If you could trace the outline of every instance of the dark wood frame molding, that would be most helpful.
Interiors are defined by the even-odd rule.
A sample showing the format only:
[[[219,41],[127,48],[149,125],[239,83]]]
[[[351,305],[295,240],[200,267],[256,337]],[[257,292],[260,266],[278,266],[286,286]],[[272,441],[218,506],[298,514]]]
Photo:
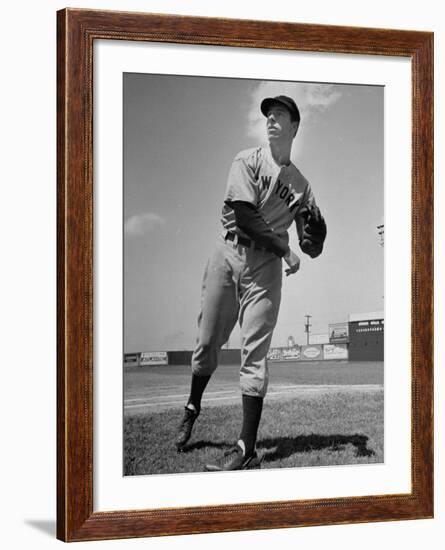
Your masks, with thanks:
[[[57,538],[66,541],[74,541],[277,528],[315,525],[427,518],[433,517],[433,34],[428,32],[331,26],[134,13],[65,9],[57,13],[57,148],[58,201],[57,242],[58,289],[57,514]],[[97,39],[165,42],[320,52],[335,52],[409,57],[412,64],[412,369],[412,492],[402,494],[196,507],[109,512],[93,512],[93,235],[92,81],[93,77],[93,42]]]

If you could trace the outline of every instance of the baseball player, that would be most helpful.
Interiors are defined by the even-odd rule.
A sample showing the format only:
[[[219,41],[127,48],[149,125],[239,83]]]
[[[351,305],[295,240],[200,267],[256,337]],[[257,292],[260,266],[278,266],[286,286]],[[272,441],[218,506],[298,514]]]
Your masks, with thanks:
[[[205,465],[208,471],[240,470],[260,467],[260,460],[255,449],[258,429],[269,379],[267,357],[280,306],[282,278],[282,259],[287,265],[286,276],[296,273],[300,266],[300,258],[289,246],[287,229],[295,222],[301,250],[314,259],[322,252],[327,230],[325,222],[316,204],[310,184],[290,160],[291,148],[300,123],[299,109],[291,98],[282,95],[263,99],[260,112],[266,117],[269,146],[244,150],[235,157],[229,173],[222,215],[222,233],[218,238],[214,252],[207,264],[203,278],[201,308],[198,320],[198,338],[191,362],[192,372],[190,393],[176,439],[177,451],[183,451],[191,436],[193,426],[201,411],[201,398],[212,374],[217,367],[220,350],[229,337],[237,320],[241,330],[241,354],[240,385],[242,397],[243,421],[237,444],[214,463]]]

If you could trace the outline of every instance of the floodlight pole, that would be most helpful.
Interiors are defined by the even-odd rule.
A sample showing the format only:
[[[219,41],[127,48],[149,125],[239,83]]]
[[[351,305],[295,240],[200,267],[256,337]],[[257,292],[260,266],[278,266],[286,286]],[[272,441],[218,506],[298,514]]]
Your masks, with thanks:
[[[306,318],[305,331],[307,334],[307,345],[309,345],[309,341],[310,329],[311,326],[310,321],[311,315],[305,315]]]
[[[377,225],[377,228],[378,234],[380,237],[380,245],[383,249],[384,245],[384,224],[379,224],[381,225]],[[384,299],[384,296],[382,296],[382,299]]]
[[[384,247],[384,224],[380,224],[382,225],[377,225],[378,234],[380,237],[380,246]]]

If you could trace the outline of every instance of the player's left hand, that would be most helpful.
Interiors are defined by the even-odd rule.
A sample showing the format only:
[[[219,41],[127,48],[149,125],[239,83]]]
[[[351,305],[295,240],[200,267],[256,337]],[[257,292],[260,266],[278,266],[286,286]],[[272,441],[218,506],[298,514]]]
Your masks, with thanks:
[[[327,234],[327,228],[326,223],[318,207],[315,205],[305,211],[302,215],[304,222],[303,230],[300,239],[300,246],[301,250],[312,257],[317,257],[323,249],[323,245]]]
[[[289,267],[285,270],[286,276],[288,276],[298,271],[300,267],[300,259],[297,254],[295,254],[290,248],[289,251],[283,258]]]

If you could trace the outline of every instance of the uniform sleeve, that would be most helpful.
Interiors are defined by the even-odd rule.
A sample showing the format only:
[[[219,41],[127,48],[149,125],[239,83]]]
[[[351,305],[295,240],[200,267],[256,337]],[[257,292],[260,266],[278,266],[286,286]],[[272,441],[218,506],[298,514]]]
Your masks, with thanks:
[[[257,179],[255,176],[254,166],[246,158],[237,156],[233,162],[229,173],[225,197],[224,198],[224,202],[230,206],[230,203],[237,201],[247,202],[255,206],[258,204],[259,192],[259,187]]]
[[[304,218],[301,216],[297,215],[295,218],[295,223],[300,246],[302,241],[304,232]]]
[[[286,241],[277,235],[272,231],[256,208],[252,204],[241,201],[235,201],[230,204],[234,211],[236,224],[244,233],[261,246],[281,258],[289,251],[289,247]]]
[[[310,209],[314,206],[316,206],[316,203],[314,195],[310,184],[308,182],[305,191],[304,196],[301,207],[300,208],[297,213],[297,216],[302,213],[304,216],[304,212],[305,212]]]

